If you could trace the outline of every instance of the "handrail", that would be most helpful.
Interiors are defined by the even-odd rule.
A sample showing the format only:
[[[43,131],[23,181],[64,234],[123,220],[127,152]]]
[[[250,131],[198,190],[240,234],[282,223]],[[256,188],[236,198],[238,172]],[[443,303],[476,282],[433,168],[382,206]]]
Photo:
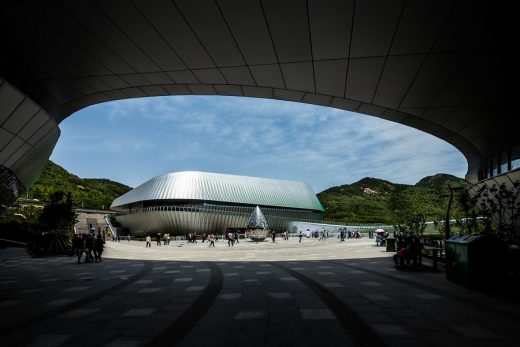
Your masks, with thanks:
[[[105,213],[104,218],[106,223],[108,227],[112,233],[113,237],[117,237],[117,229],[114,227],[113,226],[110,220],[110,215],[106,214]]]
[[[123,215],[147,212],[197,212],[215,214],[224,213],[227,215],[244,216],[248,217],[251,212],[242,211],[222,210],[211,208],[206,206],[194,205],[166,205],[162,206],[151,206],[138,208],[126,213],[119,213],[119,215]],[[388,230],[393,230],[395,226],[382,223],[350,223],[330,221],[318,220],[310,218],[278,215],[274,215],[270,217],[285,219],[297,222],[308,223],[320,225],[340,226],[357,229],[361,232],[367,232],[372,229],[382,228]],[[235,208],[235,206],[224,206],[223,207]]]

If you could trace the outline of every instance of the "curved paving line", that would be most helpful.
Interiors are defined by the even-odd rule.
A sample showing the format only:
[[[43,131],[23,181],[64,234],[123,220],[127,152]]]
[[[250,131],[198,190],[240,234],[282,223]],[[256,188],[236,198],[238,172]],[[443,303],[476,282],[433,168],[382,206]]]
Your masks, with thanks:
[[[299,280],[312,290],[327,306],[334,314],[353,341],[355,346],[367,347],[368,346],[385,346],[384,342],[364,320],[344,302],[338,297],[315,281],[305,276],[300,273],[285,266],[275,263],[270,263],[273,265],[279,267]]]
[[[218,266],[211,262],[202,262],[211,270],[211,277],[208,285],[188,309],[181,314],[176,320],[161,333],[153,338],[146,346],[171,346],[180,342],[187,334],[203,317],[215,301],[222,288],[223,282],[223,275],[222,271]]]
[[[491,312],[502,317],[506,316],[510,320],[516,321],[520,318],[520,314],[516,314],[512,312],[503,310],[494,306],[488,305],[482,302],[473,300],[466,297],[455,294],[435,288],[410,280],[402,278],[397,278],[388,274],[365,268],[360,266],[352,265],[336,261],[333,261],[333,263],[354,268],[379,276],[392,280],[399,283],[404,284],[420,289],[428,291],[457,302],[462,302],[474,306],[476,309],[485,313]]]
[[[95,301],[98,300],[105,295],[115,291],[120,290],[132,284],[146,275],[152,270],[153,266],[151,261],[146,260],[142,269],[136,274],[125,281],[85,297],[66,305],[35,315],[2,328],[1,333],[3,334],[12,332],[14,330],[25,329],[28,325],[32,325],[40,322],[68,312]]]

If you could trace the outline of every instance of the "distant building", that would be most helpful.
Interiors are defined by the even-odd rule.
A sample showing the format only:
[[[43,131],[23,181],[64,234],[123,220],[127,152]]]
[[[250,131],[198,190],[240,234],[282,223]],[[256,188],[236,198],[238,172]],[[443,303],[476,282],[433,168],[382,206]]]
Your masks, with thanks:
[[[261,178],[222,174],[190,171],[165,174],[151,179],[113,201],[111,208],[122,213],[115,218],[121,225],[135,235],[143,233],[167,233],[178,235],[190,232],[208,232],[223,233],[228,228],[246,228],[251,213],[256,206],[260,207],[268,221],[271,230],[282,231],[288,230],[291,221],[313,221],[318,222],[323,220],[323,208],[309,184],[304,182]]]
[[[378,192],[367,187],[368,188],[365,188],[363,189],[364,193],[372,195],[377,194]]]

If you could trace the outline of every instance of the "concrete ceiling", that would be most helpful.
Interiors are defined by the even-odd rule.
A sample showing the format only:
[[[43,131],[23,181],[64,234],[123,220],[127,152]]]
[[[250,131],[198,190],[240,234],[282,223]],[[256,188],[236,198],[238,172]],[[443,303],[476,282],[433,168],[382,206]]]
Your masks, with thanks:
[[[467,158],[469,167],[467,177],[475,181],[481,168],[498,154],[509,152],[518,157],[519,137],[510,120],[515,111],[517,68],[513,51],[519,41],[515,31],[516,12],[501,2],[485,1],[314,0],[216,0],[117,0],[35,1],[3,1],[0,6],[1,46],[0,77],[39,105],[58,123],[74,112],[93,104],[117,99],[164,95],[230,95],[280,99],[322,105],[353,111],[402,123],[435,135],[456,146]]]

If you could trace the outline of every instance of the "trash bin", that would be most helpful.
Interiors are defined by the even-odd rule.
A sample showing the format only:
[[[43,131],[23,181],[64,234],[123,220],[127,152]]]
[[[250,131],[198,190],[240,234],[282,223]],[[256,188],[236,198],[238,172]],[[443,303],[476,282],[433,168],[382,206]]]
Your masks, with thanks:
[[[490,288],[497,285],[505,268],[505,252],[503,243],[496,237],[489,235],[459,235],[448,239],[445,244],[446,264],[446,276],[448,280],[471,289],[481,289]]]
[[[395,252],[395,238],[387,238],[386,241],[386,252]]]

